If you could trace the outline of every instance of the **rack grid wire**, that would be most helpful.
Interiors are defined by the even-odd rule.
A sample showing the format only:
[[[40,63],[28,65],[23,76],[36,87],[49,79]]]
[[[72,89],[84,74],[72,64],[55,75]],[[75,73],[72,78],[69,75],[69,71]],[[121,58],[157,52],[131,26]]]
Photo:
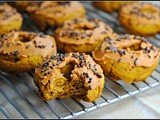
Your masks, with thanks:
[[[6,73],[0,72],[0,118],[45,118],[65,119],[72,118],[93,111],[124,99],[130,97],[143,91],[145,91],[160,85],[160,64],[149,77],[144,81],[136,83],[131,84],[127,84],[121,80],[114,82],[106,77],[106,80],[102,96],[95,101],[90,103],[82,101],[78,101],[72,98],[62,99],[57,99],[45,102],[42,102],[40,98],[37,95],[37,89],[33,82],[33,73],[26,73],[15,75],[8,74]],[[117,18],[117,13],[109,14],[100,10],[95,9],[91,4],[91,2],[82,2],[87,10],[86,18],[96,18],[100,19],[105,22],[112,27],[115,32],[121,34],[127,33],[121,26]],[[25,13],[23,14],[24,20],[24,24],[22,29],[29,31],[40,31],[30,20],[29,16]],[[154,37],[149,37],[148,39],[150,42],[158,47],[160,46],[160,34],[158,34]],[[53,31],[48,29],[45,33],[52,35]]]

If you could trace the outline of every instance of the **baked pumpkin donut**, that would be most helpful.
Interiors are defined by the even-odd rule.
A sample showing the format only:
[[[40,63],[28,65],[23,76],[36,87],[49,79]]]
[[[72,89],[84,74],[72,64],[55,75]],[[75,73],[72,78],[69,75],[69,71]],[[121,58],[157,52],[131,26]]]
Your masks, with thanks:
[[[64,54],[58,54],[51,57],[52,58],[46,61],[41,64],[39,64],[35,71],[34,81],[37,86],[39,89],[39,95],[44,101],[51,100],[57,98],[66,98],[71,97],[75,98],[79,100],[82,100],[90,102],[95,101],[102,93],[102,92],[104,85],[104,77],[103,72],[100,66],[94,62],[92,58],[88,55],[76,53],[68,53]]]
[[[129,1],[125,1],[121,2],[122,1],[117,2],[113,1],[115,2],[111,1],[113,2],[107,1],[101,1],[99,2],[93,2],[93,6],[94,6],[99,9],[103,10],[110,13],[115,11],[119,10],[121,6],[125,4],[129,4],[133,3],[133,1],[127,2]]]
[[[125,5],[120,9],[119,14],[119,19],[121,24],[130,32],[136,35],[147,36],[149,36],[154,35],[160,31],[160,8],[156,6],[149,3],[136,3],[129,5]]]
[[[103,43],[99,48],[92,52],[93,57],[96,62],[100,65],[104,71],[105,75],[106,75],[113,80],[117,80],[121,79],[128,83],[137,82],[143,80],[145,80],[153,71],[157,66],[159,61],[159,49],[154,46],[148,42],[145,38],[137,36],[131,35],[119,35],[113,34],[115,35],[105,38],[105,39]]]
[[[36,24],[43,30],[48,27],[54,27],[63,23],[64,21],[69,20],[76,18],[83,17],[85,16],[85,9],[82,5],[82,4],[77,1],[70,1],[62,2],[58,1],[60,2],[51,1],[47,1],[45,2],[44,2],[40,5],[27,7],[27,11],[31,14],[31,18],[35,23]]]
[[[43,33],[37,33],[21,31],[11,31],[10,33],[0,36],[1,40],[0,41],[0,70],[7,72],[16,73],[23,72],[27,72],[33,70],[37,65],[43,61],[43,59],[47,58],[55,54],[56,54],[56,44],[54,38],[50,36],[42,34]]]
[[[8,4],[14,7],[20,12],[26,12],[27,7],[33,5],[40,4],[40,2],[26,1],[15,1],[13,2],[8,2]]]
[[[0,6],[0,35],[4,34],[10,31],[11,30],[17,29],[18,30],[21,28],[23,19],[20,13],[18,13],[16,9],[12,7],[7,4],[3,4],[1,5]]]
[[[113,33],[112,29],[107,25],[103,22],[97,19],[88,19],[83,18],[79,19],[76,19],[68,21],[67,21],[56,29],[54,34],[58,49],[63,52],[72,52],[89,53],[101,44],[104,38]]]

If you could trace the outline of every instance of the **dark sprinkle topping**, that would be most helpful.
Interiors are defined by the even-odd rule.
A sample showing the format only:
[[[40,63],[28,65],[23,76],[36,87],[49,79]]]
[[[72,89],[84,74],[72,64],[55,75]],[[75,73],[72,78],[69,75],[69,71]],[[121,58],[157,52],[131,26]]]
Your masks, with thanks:
[[[47,68],[49,64],[48,65],[48,61],[47,63],[43,64],[42,67],[43,68]]]
[[[92,82],[92,78],[89,78],[88,83],[91,83]]]
[[[122,58],[121,57],[118,61],[118,62],[122,62]]]
[[[102,78],[102,76],[96,71],[92,69],[91,69],[95,75],[99,78]]]
[[[116,39],[119,41],[122,39],[130,39],[130,37],[126,35],[120,35],[119,38]]]
[[[46,71],[48,69],[42,69],[41,71],[42,73]]]
[[[19,51],[15,51],[11,54],[16,55],[20,54],[19,53]]]
[[[8,42],[7,47],[10,47],[12,45],[9,43]]]
[[[38,69],[41,65],[42,64],[38,63],[37,67]]]
[[[135,67],[137,64],[137,62],[138,58],[136,58],[134,62]]]
[[[55,56],[54,54],[51,58],[51,59],[56,60],[57,58],[56,54]]]
[[[27,45],[26,48],[27,49],[31,46],[29,45]]]
[[[148,54],[148,58],[151,58],[150,54],[149,56]]]
[[[105,42],[111,42],[113,40],[109,37],[106,37],[104,40]],[[109,44],[110,44],[111,43],[109,43]]]
[[[83,72],[83,73],[81,74],[87,78],[89,78],[89,77],[88,73]]]
[[[78,58],[79,58],[78,54],[74,53],[73,52],[72,57],[73,57],[77,59]]]
[[[81,39],[83,39],[87,36],[81,36]]]
[[[124,49],[123,51],[118,49],[118,52],[121,56],[126,54],[126,51]]]
[[[76,25],[78,23],[78,19],[75,19],[73,20]]]
[[[133,60],[134,56],[134,55],[132,55],[131,57]]]

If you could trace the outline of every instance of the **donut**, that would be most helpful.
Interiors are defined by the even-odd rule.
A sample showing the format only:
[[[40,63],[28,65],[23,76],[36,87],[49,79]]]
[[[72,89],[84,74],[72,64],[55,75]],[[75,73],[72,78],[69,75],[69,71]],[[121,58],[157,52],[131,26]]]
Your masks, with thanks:
[[[38,91],[39,96],[45,101],[50,100],[57,98],[67,98],[72,97],[78,100],[83,100],[89,102],[95,101],[102,93],[104,85],[104,78],[103,71],[99,65],[95,63],[93,59],[90,56],[83,53],[66,53],[64,54],[60,54],[54,55],[49,59],[42,63],[37,66],[35,70],[34,81],[39,90]]]
[[[27,7],[27,11],[31,14],[31,18],[38,26],[41,30],[45,30],[48,27],[53,27],[53,28],[58,25],[62,24],[64,21],[69,20],[76,18],[80,18],[85,16],[85,9],[82,4],[77,1],[73,1],[59,2],[51,1],[48,1],[44,2],[40,5]]]
[[[56,44],[54,38],[50,36],[46,35],[45,35],[42,33],[37,33],[22,31],[11,31],[10,33],[4,34],[0,36],[1,40],[0,41],[0,70],[5,72],[14,73],[26,72],[34,70],[35,67],[45,59],[49,58],[53,55],[56,54]]]
[[[145,36],[152,36],[159,32],[160,30],[160,8],[156,6],[149,3],[133,3],[135,4],[127,5],[122,6],[122,7],[119,12],[119,20],[122,25],[123,26],[131,33],[136,34],[134,35]]]
[[[26,12],[27,7],[33,5],[40,4],[40,2],[26,1],[15,1],[13,2],[8,2],[8,4],[14,7],[20,12]]]
[[[4,34],[10,31],[15,29],[19,30],[21,28],[23,19],[20,13],[18,13],[16,9],[12,7],[7,4],[1,4],[0,7],[0,35]]]
[[[137,36],[131,35],[125,34],[127,35],[119,35],[115,34],[113,35],[105,38],[105,39],[101,46],[91,53],[95,61],[101,66],[103,70],[105,75],[109,77],[112,80],[122,80],[130,84],[131,83],[141,81],[146,79],[153,71],[157,66],[159,62],[159,49],[157,48],[146,40],[145,38]]]
[[[70,52],[89,53],[101,44],[104,38],[111,34],[112,34],[113,30],[107,25],[103,22],[97,19],[92,19],[78,18],[80,19],[76,19],[67,21],[56,29],[54,35],[57,45],[58,49],[63,52]]]
[[[122,1],[116,2],[102,1],[98,2],[93,2],[93,6],[97,8],[110,13],[115,11],[119,10],[121,6],[125,4],[129,4],[133,3],[133,1],[127,2],[129,1],[125,1],[121,2]]]

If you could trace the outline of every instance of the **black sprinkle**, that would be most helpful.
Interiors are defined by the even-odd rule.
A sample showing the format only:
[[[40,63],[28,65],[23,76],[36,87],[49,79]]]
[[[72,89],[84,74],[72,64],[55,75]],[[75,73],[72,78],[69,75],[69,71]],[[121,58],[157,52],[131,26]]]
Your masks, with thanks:
[[[38,68],[42,65],[38,63],[37,68]]]
[[[150,57],[152,56],[148,55],[149,58],[152,58]]]
[[[133,60],[134,56],[134,55],[132,55],[131,57]]]
[[[135,67],[137,64],[137,62],[138,58],[136,58],[134,62]]]
[[[7,47],[10,47],[12,45],[9,43],[8,42]]]
[[[13,55],[18,55],[19,53],[19,51],[15,51],[14,50]]]
[[[26,48],[27,49],[31,46],[29,45],[27,45]]]
[[[122,58],[121,57],[118,61],[118,62],[122,62]]]
[[[51,71],[50,71],[46,74],[51,74],[53,72]]]
[[[51,59],[56,60],[57,58],[56,54],[55,56],[54,54],[51,58]]]

